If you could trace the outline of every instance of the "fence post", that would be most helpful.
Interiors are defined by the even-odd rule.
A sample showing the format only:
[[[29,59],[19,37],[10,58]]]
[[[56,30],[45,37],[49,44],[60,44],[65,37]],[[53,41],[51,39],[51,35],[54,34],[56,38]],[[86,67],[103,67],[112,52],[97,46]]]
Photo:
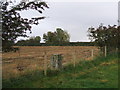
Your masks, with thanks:
[[[107,47],[105,45],[105,58],[107,55]]]
[[[18,51],[19,56],[20,58],[20,48]]]
[[[118,48],[116,48],[116,53],[118,53]]]
[[[75,68],[76,60],[76,55],[74,54],[76,54],[74,50],[73,55],[73,65]]]
[[[47,54],[45,50],[44,55],[44,75],[47,76]]]
[[[93,48],[91,51],[91,55],[92,59],[94,55],[93,51],[94,52]]]

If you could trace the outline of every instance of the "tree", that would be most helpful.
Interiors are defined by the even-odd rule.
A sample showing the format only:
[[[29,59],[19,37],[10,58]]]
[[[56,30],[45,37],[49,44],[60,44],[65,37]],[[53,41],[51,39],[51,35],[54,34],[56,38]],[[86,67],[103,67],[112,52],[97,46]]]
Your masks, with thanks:
[[[46,44],[51,45],[61,45],[65,43],[68,43],[70,39],[70,35],[65,31],[60,28],[57,28],[55,32],[48,32],[47,34],[43,34],[43,38]]]
[[[30,37],[29,39],[25,40],[19,40],[16,44],[16,45],[25,46],[36,46],[40,45],[41,38],[39,37],[41,36],[37,36],[35,37]]]
[[[41,39],[41,37],[40,36],[36,36],[35,39],[36,42],[40,43]]]
[[[30,37],[30,39],[26,41],[29,43],[27,44],[33,46],[41,44],[40,43],[40,39],[41,41],[40,36],[35,36],[37,37]]]
[[[17,38],[21,36],[22,37],[27,37],[26,32],[26,31],[30,31],[31,34],[31,25],[33,24],[38,25],[39,23],[38,21],[45,18],[46,17],[35,17],[30,19],[26,18],[22,18],[20,15],[20,11],[26,10],[30,10],[31,9],[37,11],[41,14],[43,12],[44,8],[49,8],[45,2],[39,1],[38,0],[36,1],[24,2],[22,1],[18,4],[10,7],[11,3],[15,4],[11,1],[10,2],[6,1],[0,1],[1,5],[2,19],[0,17],[0,19],[2,23],[2,45],[3,51],[8,51],[12,50],[12,46],[14,45],[14,42]]]
[[[46,44],[51,45],[55,44],[56,40],[56,36],[55,33],[51,32],[46,33],[48,34],[43,34],[43,38]]]
[[[68,42],[69,42],[70,38],[69,34],[65,31],[60,28],[57,28],[55,34],[56,32],[56,38],[58,43],[60,43],[63,42],[61,43]]]
[[[93,41],[97,44],[96,45],[100,47],[103,52],[104,46],[107,46],[107,50],[109,51],[116,50],[114,49],[118,48],[118,46],[120,42],[119,43],[120,33],[120,26],[115,26],[117,25],[112,26],[108,25],[108,27],[101,25],[97,28],[92,28],[92,27],[88,29],[89,35],[88,35],[92,41]]]

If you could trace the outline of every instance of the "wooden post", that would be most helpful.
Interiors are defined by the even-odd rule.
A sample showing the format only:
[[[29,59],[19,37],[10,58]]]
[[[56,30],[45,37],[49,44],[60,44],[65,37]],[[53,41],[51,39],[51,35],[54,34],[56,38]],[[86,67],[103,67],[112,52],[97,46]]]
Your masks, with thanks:
[[[94,52],[92,48],[91,53],[91,55],[92,59],[94,55],[93,51]]]
[[[105,58],[107,55],[107,49],[105,45]]]
[[[76,55],[75,54],[77,53],[73,52],[73,65],[75,68],[76,60]]]
[[[18,51],[19,56],[20,58],[20,48]]]
[[[47,54],[45,50],[44,57],[44,75],[47,76]]]
[[[116,53],[118,53],[118,48],[116,48]]]

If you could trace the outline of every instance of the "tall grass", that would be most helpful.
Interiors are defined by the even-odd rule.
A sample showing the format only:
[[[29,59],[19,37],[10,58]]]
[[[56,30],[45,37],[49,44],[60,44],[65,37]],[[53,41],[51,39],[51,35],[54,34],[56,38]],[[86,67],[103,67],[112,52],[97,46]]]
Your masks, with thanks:
[[[117,88],[118,80],[117,82],[118,76],[118,54],[117,54],[113,53],[115,54],[110,54],[106,57],[100,56],[96,57],[94,60],[90,61],[82,61],[75,65],[77,66],[75,67],[74,68],[72,64],[70,64],[67,66],[63,67],[63,69],[61,70],[48,70],[47,76],[44,76],[43,71],[36,70],[36,71],[26,73],[26,75],[24,75],[14,78],[7,79],[3,79],[3,88],[22,88],[20,87],[27,88],[106,88],[104,87],[111,88]]]

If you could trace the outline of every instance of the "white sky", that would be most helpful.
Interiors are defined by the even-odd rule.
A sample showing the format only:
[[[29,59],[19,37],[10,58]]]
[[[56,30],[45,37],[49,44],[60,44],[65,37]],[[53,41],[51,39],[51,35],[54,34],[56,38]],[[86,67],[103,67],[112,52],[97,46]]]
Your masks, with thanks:
[[[50,2],[119,2],[119,0],[45,0],[43,1]]]
[[[43,20],[41,20],[39,25],[33,25],[32,32],[32,34],[30,34],[28,33],[29,36],[41,36],[42,39],[43,34],[49,31],[55,31],[56,28],[61,28],[65,30],[69,33],[71,37],[70,41],[74,42],[77,41],[89,41],[88,37],[87,36],[88,33],[87,32],[88,28],[92,26],[97,27],[102,23],[105,25],[112,25],[116,24],[117,26],[118,14],[118,0],[82,0],[49,0],[45,0],[48,4],[50,8],[45,10],[41,16],[45,16],[47,17]],[[38,16],[40,15],[36,12],[30,11],[24,12],[24,11],[20,14],[24,17],[30,17]],[[21,39],[26,39],[24,38],[18,38]],[[44,40],[40,41],[43,42],[43,41]],[[85,2],[82,2],[83,1]],[[102,1],[104,2],[101,2]]]

